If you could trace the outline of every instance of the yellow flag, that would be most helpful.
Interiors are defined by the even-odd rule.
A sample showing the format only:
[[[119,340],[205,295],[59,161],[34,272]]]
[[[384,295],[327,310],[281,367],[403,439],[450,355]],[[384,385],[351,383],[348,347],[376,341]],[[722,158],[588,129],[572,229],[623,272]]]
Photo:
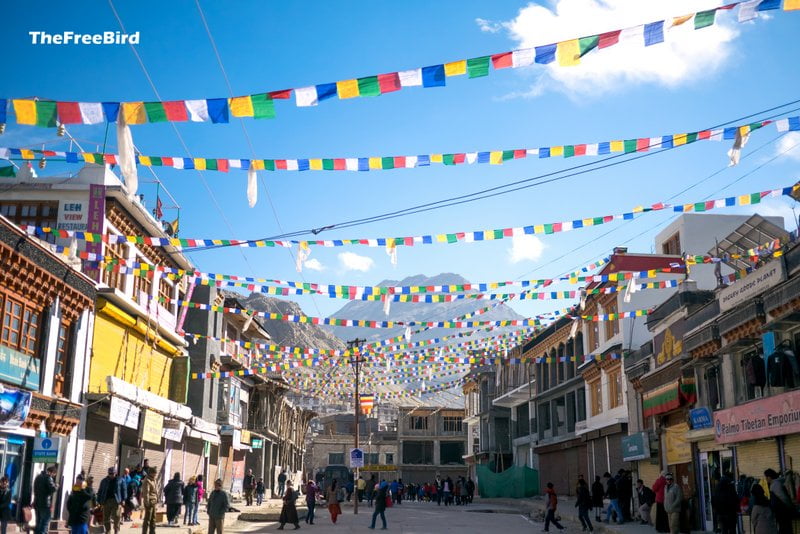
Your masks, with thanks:
[[[360,96],[358,82],[358,80],[354,79],[339,81],[337,83],[337,92],[340,99],[354,98]]]
[[[144,106],[142,102],[124,102],[122,105],[122,111],[125,123],[129,125],[136,124],[143,124],[147,122],[147,120]]]
[[[784,0],[784,9],[785,11],[796,10],[800,10],[800,0]]]
[[[238,117],[250,117],[254,116],[254,111],[251,96],[243,96],[239,97],[234,97],[229,99],[230,111],[233,116]]]
[[[31,100],[13,100],[13,105],[18,124],[29,125],[35,125],[36,123],[37,115],[35,101]]]
[[[580,64],[580,48],[578,39],[571,40],[557,43],[557,50],[556,55],[560,66],[574,66]]]
[[[445,76],[449,77],[452,76],[462,75],[466,74],[466,69],[467,67],[466,60],[463,60],[444,64]]]

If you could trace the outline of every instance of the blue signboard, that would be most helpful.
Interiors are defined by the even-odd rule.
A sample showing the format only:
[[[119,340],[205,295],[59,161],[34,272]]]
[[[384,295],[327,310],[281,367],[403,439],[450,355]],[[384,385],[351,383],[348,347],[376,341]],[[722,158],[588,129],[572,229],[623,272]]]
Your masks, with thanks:
[[[364,454],[362,449],[358,448],[354,448],[350,450],[350,468],[360,468],[364,466]]]
[[[622,440],[622,447],[623,461],[633,461],[646,459],[650,457],[649,437],[647,432],[642,432],[623,437]]]
[[[31,390],[38,390],[40,383],[40,359],[23,353],[5,346],[0,346],[0,379],[4,381],[18,385]]]
[[[692,429],[700,429],[711,428],[713,424],[712,416],[710,410],[706,407],[701,407],[690,410],[690,420]]]

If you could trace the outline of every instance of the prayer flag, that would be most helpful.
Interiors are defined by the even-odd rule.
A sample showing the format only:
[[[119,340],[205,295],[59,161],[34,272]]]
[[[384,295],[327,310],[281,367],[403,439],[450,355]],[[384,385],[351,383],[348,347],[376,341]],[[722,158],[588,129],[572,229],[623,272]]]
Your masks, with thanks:
[[[275,116],[274,100],[266,93],[259,94],[251,95],[251,99],[253,108],[253,116],[257,119],[274,118]]]
[[[555,44],[546,45],[535,47],[536,56],[535,57],[535,62],[539,64],[549,64],[555,60],[557,45]]]
[[[558,62],[560,66],[574,66],[580,64],[580,47],[578,39],[568,40],[557,44],[557,50]]]
[[[512,64],[514,68],[528,66],[534,63],[535,59],[535,48],[528,48],[530,49],[517,50],[512,52]]]
[[[664,21],[660,21],[644,25],[644,34],[645,46],[649,46],[660,43],[664,41],[663,27]]]
[[[228,114],[229,110],[228,105],[228,100],[225,98],[206,99],[209,117],[211,118],[212,123],[228,123],[229,119]]]
[[[579,39],[579,54],[581,57],[590,51],[598,46],[599,40],[599,35],[588,37],[584,37]]]
[[[505,52],[507,53],[496,54],[491,56],[492,64],[496,70],[512,67],[513,65],[512,52]]]
[[[379,96],[381,93],[378,77],[376,76],[371,76],[367,77],[359,78],[357,82],[358,84],[358,89],[360,96],[364,97],[369,96]]]
[[[191,121],[196,122],[204,122],[210,120],[206,100],[187,100],[185,102]]]
[[[317,88],[314,86],[310,86],[306,87],[295,89],[296,106],[301,107],[316,106],[318,103]]]
[[[696,13],[695,18],[694,24],[695,30],[711,26],[714,24],[716,9],[711,9],[713,10],[704,11]]]
[[[467,70],[469,78],[473,78],[487,76],[489,72],[489,66],[490,56],[484,56],[482,57],[467,59]]]
[[[387,93],[397,91],[401,89],[401,86],[399,76],[397,72],[382,74],[378,75],[378,81],[380,89],[380,94]]]
[[[780,8],[781,0],[763,0],[758,6],[757,11],[775,10]]]
[[[430,87],[446,86],[444,65],[435,65],[422,68],[422,76],[423,86],[427,88]]]
[[[459,61],[451,62],[444,65],[445,76],[449,77],[454,76],[462,75],[466,74],[467,69],[466,64],[466,60],[461,60]]]
[[[56,102],[52,101],[43,101],[36,101],[36,125],[42,127],[56,127],[57,107]]]
[[[78,102],[57,102],[58,119],[63,124],[82,124],[83,120]]]
[[[422,69],[410,69],[412,70],[400,71],[398,74],[400,82],[401,87],[406,87],[419,86],[423,85]]]
[[[619,41],[621,30],[616,30],[599,35],[598,44],[598,48],[603,49],[614,45],[618,43]]]
[[[17,124],[28,125],[36,125],[37,123],[36,102],[32,100],[26,100],[14,99],[12,102],[17,121]]]
[[[254,113],[253,104],[250,96],[241,96],[239,97],[233,97],[229,99],[230,112],[235,117],[252,117]]]
[[[144,105],[148,121],[152,123],[155,122],[163,122],[167,121],[167,117],[166,112],[162,103],[160,102],[145,102]]]
[[[337,95],[337,84],[335,83],[316,84],[317,101],[320,102],[332,98]]]
[[[172,122],[182,122],[188,120],[188,116],[185,101],[168,101],[163,103],[167,119]]]
[[[784,0],[784,10],[787,11],[796,10],[800,10],[800,0]]]
[[[338,95],[340,99],[354,98],[359,96],[359,89],[358,80],[354,79],[350,79],[336,82],[337,90]]]
[[[123,119],[127,125],[143,124],[147,122],[146,115],[143,102],[124,102],[122,106]]]

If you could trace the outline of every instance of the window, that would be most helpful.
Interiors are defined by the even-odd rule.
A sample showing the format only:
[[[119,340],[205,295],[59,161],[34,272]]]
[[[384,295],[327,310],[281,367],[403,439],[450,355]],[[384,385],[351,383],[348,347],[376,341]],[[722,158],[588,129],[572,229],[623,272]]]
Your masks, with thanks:
[[[550,403],[546,402],[539,404],[538,408],[539,430],[539,434],[540,440],[544,438],[546,433],[551,430],[551,424]],[[546,436],[549,437],[549,434]]]
[[[385,464],[388,465],[394,465],[394,453],[386,453],[384,454],[385,458]]]
[[[606,341],[607,341],[617,334],[619,333],[619,319],[614,319],[610,320],[604,322],[605,330],[605,336]],[[604,313],[611,314],[616,314],[618,311],[618,305],[616,300],[609,303]]]
[[[566,395],[566,418],[567,432],[570,433],[575,431],[576,412],[576,399],[575,392],[571,392]]]
[[[107,244],[105,248],[105,254],[110,261],[102,272],[102,281],[111,288],[115,288],[123,292],[125,291],[125,275],[115,270],[114,260],[117,260],[118,263],[126,259],[124,244]]]
[[[344,465],[344,453],[328,453],[328,465]]]
[[[553,436],[563,435],[566,431],[566,420],[565,397],[560,397],[551,402],[553,413]]]
[[[379,464],[379,453],[366,453],[364,456],[364,460],[365,464],[370,465],[375,465]]]
[[[558,383],[558,366],[559,366],[557,354],[554,347],[550,352],[550,361],[548,365],[549,369],[549,383],[550,387],[555,387]]]
[[[566,374],[565,379],[568,380],[574,378],[575,374],[576,365],[575,350],[575,339],[571,338],[568,342],[566,348],[566,356],[567,360],[565,364],[566,368]]]
[[[403,456],[403,464],[420,464],[433,465],[433,441],[404,441],[402,445],[403,447],[402,454]]]
[[[444,416],[443,419],[443,428],[444,432],[462,432],[462,419],[459,417]]]
[[[69,367],[68,363],[70,335],[70,328],[64,323],[60,323],[56,351],[55,372],[53,389],[54,393],[57,397],[65,397],[67,394],[67,384]]]
[[[409,430],[428,430],[428,416],[409,416]]]
[[[766,376],[765,363],[759,348],[758,350],[754,350],[746,353],[741,357],[740,366],[741,379],[736,381],[739,390],[737,393],[738,401],[743,402],[763,397],[764,395],[764,387],[766,380]]]
[[[530,433],[530,421],[529,406],[528,401],[516,407],[516,415],[515,438],[526,436]]]
[[[464,464],[463,454],[464,456],[464,444],[462,441],[450,442],[445,441],[440,443],[440,465],[457,464]]]
[[[0,344],[29,355],[35,356],[37,352],[37,337],[39,326],[39,313],[29,306],[8,296],[0,295],[0,300],[2,315],[2,324],[0,330]]]
[[[21,225],[56,228],[57,224],[58,202],[56,201],[51,202],[46,201],[42,202],[4,202],[0,203],[0,215],[4,216],[16,224]],[[44,234],[37,237],[49,242],[55,243],[56,236],[53,234]]]
[[[585,421],[586,417],[586,393],[584,388],[581,388],[576,391],[576,421]]]
[[[662,253],[668,255],[681,255],[681,249],[680,236],[678,232],[672,236],[662,243]]]
[[[138,275],[134,275],[134,288],[133,292],[134,298],[138,300],[141,303],[148,304],[152,295],[152,290],[153,282],[152,277],[155,271],[143,271]],[[143,258],[137,257],[137,262],[147,263],[147,259]]]
[[[708,405],[712,410],[715,410],[723,408],[720,386],[719,366],[714,366],[706,369],[704,376],[706,391],[706,397]]]
[[[621,371],[619,367],[618,367],[608,372],[609,396],[609,409],[615,408],[623,404],[623,393]]]
[[[177,308],[174,308],[173,296],[173,287],[171,283],[166,278],[162,277],[159,281],[159,289],[158,296],[160,300],[160,303],[163,307],[171,310]]]
[[[595,416],[599,414],[603,411],[602,394],[602,390],[600,378],[599,377],[587,384],[589,390],[591,402],[591,415]]]
[[[595,352],[599,347],[599,327],[597,321],[589,321],[588,326],[588,348],[590,353]]]
[[[558,349],[557,358],[558,356],[557,369],[557,377],[558,383],[562,383],[565,378],[565,368],[567,364],[565,360],[565,347],[562,343]]]

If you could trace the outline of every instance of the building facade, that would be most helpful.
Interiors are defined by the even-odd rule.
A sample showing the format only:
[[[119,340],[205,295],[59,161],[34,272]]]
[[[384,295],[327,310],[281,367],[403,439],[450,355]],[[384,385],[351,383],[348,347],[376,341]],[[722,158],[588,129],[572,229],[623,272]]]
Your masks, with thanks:
[[[421,483],[434,481],[437,476],[443,479],[449,477],[454,478],[468,475],[464,460],[467,437],[464,421],[464,409],[421,406],[417,407],[400,406],[399,410],[398,431],[398,475],[405,483]]]

